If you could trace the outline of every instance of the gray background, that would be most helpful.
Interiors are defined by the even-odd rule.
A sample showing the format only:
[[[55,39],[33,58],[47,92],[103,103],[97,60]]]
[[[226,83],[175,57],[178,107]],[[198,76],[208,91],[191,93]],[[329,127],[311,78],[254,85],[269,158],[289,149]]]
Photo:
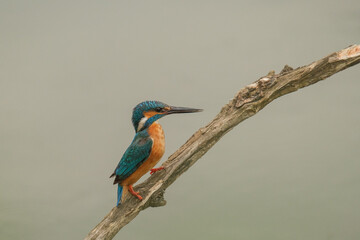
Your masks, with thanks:
[[[0,1],[0,239],[82,239],[110,210],[116,202],[116,189],[109,177],[134,135],[130,120],[132,108],[142,100],[155,99],[173,105],[203,108],[205,112],[197,114],[170,116],[161,120],[166,133],[167,147],[164,159],[177,149],[194,131],[208,123],[238,90],[272,70],[279,72],[286,63],[296,68],[360,41],[360,1],[203,1],[15,1]],[[360,239],[360,156],[359,65],[320,83],[279,99],[229,133],[196,164],[166,191],[167,207],[145,210],[118,234],[115,239],[275,239]]]

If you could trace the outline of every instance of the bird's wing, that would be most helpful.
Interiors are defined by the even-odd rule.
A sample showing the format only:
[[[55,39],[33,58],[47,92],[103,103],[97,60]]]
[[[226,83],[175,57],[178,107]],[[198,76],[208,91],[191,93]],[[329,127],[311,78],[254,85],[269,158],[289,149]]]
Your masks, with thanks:
[[[114,184],[118,183],[130,176],[149,156],[152,148],[153,142],[151,138],[147,134],[137,133],[133,141],[124,154],[114,172],[111,176],[116,176],[115,181],[114,179]]]

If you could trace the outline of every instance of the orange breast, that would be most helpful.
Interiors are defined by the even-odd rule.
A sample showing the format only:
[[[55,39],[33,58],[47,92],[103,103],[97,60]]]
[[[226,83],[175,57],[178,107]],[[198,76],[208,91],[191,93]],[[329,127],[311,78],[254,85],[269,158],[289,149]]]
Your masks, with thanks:
[[[165,139],[163,130],[161,126],[161,125],[156,122],[149,127],[148,132],[153,141],[153,144],[150,156],[148,158],[138,169],[127,178],[126,179],[122,181],[121,185],[131,185],[138,181],[141,177],[152,169],[159,161],[163,155],[165,151]]]

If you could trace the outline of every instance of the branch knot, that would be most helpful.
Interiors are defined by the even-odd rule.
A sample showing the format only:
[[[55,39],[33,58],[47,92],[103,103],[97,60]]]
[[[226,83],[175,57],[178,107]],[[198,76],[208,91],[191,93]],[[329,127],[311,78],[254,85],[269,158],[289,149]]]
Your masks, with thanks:
[[[158,207],[165,206],[167,202],[164,198],[165,189],[163,189],[153,194],[153,195],[149,201],[149,203],[148,201],[149,207]]]

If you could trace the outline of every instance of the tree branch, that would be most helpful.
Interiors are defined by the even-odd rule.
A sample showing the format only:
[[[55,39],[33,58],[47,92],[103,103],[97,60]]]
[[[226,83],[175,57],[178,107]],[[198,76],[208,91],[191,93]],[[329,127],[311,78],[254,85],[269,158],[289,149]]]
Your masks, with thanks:
[[[282,71],[278,74],[273,71],[251,84],[240,90],[230,102],[223,107],[218,115],[206,126],[198,130],[190,139],[165,161],[163,165],[165,169],[156,173],[147,179],[144,183],[140,184],[136,187],[136,191],[140,191],[143,198],[142,202],[133,197],[126,198],[123,204],[118,207],[114,207],[110,212],[88,235],[85,239],[112,239],[120,229],[127,224],[139,214],[139,212],[149,207],[155,207],[164,206],[166,203],[163,196],[166,189],[183,173],[187,170],[201,157],[223,136],[239,123],[254,115],[272,101],[277,98],[297,90],[315,83],[356,64],[360,63],[360,45],[354,45],[347,48],[327,56],[306,66],[300,67],[294,70],[290,67],[286,65]]]

